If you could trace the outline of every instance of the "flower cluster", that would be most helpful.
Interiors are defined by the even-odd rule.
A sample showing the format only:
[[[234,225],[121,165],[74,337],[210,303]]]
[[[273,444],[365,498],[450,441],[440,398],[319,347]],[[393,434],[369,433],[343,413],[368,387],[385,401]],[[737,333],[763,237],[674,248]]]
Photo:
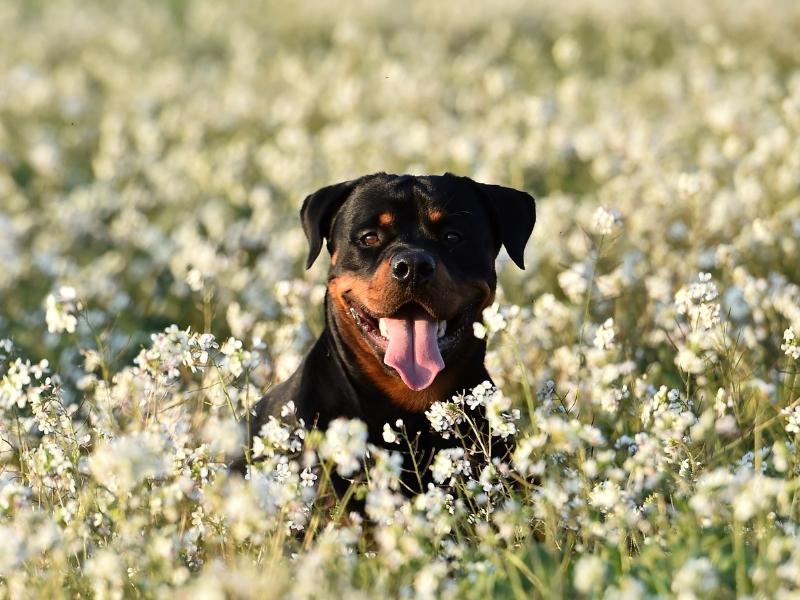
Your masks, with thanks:
[[[795,597],[800,590],[799,457],[800,265],[800,79],[798,73],[800,4],[778,0],[652,3],[633,0],[448,4],[439,0],[370,3],[368,11],[323,3],[192,2],[12,0],[0,3],[0,543],[0,582],[7,597],[446,597]],[[324,185],[374,171],[456,173],[525,190],[537,198],[537,223],[520,271],[499,247],[496,294],[471,326],[493,381],[432,402],[425,413],[371,425],[343,418],[320,432],[289,404],[254,433],[254,403],[295,369],[323,327],[326,256],[306,272],[307,242],[296,215],[304,196]],[[437,451],[410,465],[418,429],[437,442]],[[245,478],[226,466],[245,455]]]
[[[795,360],[800,360],[800,342],[793,328],[790,327],[784,331],[783,338],[783,344],[781,345],[781,349],[786,355]]]
[[[49,294],[46,298],[46,321],[48,331],[52,333],[61,333],[63,332],[74,333],[77,325],[76,310],[80,305],[77,299],[77,293],[74,287],[68,286],[61,286],[56,294]]]
[[[678,314],[686,316],[692,329],[710,330],[720,322],[720,305],[714,301],[718,298],[718,290],[709,273],[700,273],[697,281],[687,286],[682,287],[675,295],[675,303]]]

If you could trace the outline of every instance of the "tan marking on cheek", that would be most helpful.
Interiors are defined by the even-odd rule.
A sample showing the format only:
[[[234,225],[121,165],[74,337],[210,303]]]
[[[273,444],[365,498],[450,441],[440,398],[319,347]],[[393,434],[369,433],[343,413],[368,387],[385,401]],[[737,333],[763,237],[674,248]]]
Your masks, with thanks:
[[[389,212],[384,212],[379,215],[379,224],[383,227],[388,227],[393,223],[394,219],[394,215]]]
[[[347,277],[343,279],[339,278],[332,279],[328,284],[329,295],[332,299],[335,316],[346,343],[354,353],[359,363],[363,368],[371,362],[375,363],[375,358],[370,347],[360,332],[356,330],[357,326],[349,314],[349,308],[343,296],[344,292],[353,290],[353,286],[358,280],[352,277]]]
[[[389,260],[383,260],[380,264],[373,275],[370,287],[378,292],[381,296],[391,289],[392,282],[391,275],[391,268]],[[381,301],[380,304],[385,305],[386,301]]]
[[[338,258],[338,251],[334,251],[334,252],[331,257],[331,266],[335,266],[337,262]]]
[[[439,222],[443,217],[443,213],[439,210],[433,210],[429,212],[428,217],[431,222],[435,224]]]
[[[391,269],[389,261],[383,261],[377,268],[372,277],[368,279],[352,273],[341,273],[329,282],[329,289],[333,290],[330,286],[334,286],[343,294],[347,293],[367,308],[368,311],[374,314],[385,314],[393,312],[398,306],[398,294],[397,283],[391,276]]]
[[[370,282],[349,274],[345,274],[328,281],[328,288],[339,329],[347,346],[352,351],[361,370],[392,403],[413,412],[422,412],[428,409],[433,402],[448,398],[460,375],[460,370],[457,366],[448,368],[439,374],[429,388],[419,391],[414,391],[405,386],[401,379],[384,366],[355,324],[349,313],[349,308],[344,297],[345,292],[352,294],[369,307]],[[388,270],[388,263],[384,263],[371,281],[380,280],[381,269]]]
[[[351,274],[342,274],[328,281],[328,289],[332,296],[339,301],[344,306],[346,303],[343,297],[344,293],[350,293],[361,303],[366,305],[368,309],[371,309],[371,304],[369,300],[370,292],[370,282]]]

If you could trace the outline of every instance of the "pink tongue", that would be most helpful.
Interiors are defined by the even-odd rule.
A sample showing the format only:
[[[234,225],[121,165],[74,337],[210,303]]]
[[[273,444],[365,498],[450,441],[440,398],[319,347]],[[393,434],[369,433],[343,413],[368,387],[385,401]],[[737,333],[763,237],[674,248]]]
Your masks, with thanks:
[[[421,312],[405,318],[384,318],[387,332],[388,343],[383,362],[397,371],[403,381],[410,389],[417,391],[427,388],[445,366],[437,343],[437,322]]]

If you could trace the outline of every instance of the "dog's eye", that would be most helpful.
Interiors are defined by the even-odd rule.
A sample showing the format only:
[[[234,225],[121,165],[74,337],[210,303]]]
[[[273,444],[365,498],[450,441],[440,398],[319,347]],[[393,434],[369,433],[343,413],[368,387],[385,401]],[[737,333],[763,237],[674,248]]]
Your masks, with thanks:
[[[449,244],[453,245],[459,243],[463,239],[462,235],[458,232],[454,231],[449,231],[444,234],[444,240]]]
[[[360,237],[359,241],[360,241],[362,245],[367,246],[374,246],[378,244],[380,240],[379,236],[374,232],[368,232]]]

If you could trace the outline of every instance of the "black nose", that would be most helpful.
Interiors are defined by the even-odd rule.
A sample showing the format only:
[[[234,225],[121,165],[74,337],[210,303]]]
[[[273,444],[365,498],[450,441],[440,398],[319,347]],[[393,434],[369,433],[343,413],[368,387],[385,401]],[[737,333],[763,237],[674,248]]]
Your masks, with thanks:
[[[405,283],[419,283],[428,280],[433,276],[436,266],[436,262],[433,256],[425,251],[417,250],[408,250],[397,253],[391,260],[391,268],[393,277],[399,281]]]

